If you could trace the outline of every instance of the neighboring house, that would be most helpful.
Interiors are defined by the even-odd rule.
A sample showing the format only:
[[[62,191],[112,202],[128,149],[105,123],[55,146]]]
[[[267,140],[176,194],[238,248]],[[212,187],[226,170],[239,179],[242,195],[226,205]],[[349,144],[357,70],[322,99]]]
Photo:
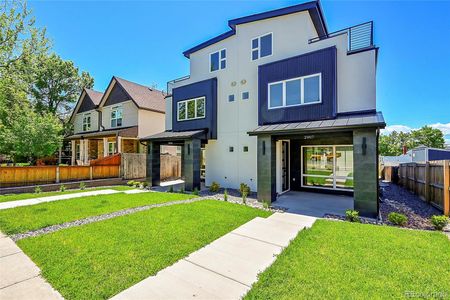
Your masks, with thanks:
[[[105,157],[118,153],[145,153],[145,147],[138,141],[141,138],[164,130],[165,116],[165,104],[163,92],[135,83],[114,76],[104,93],[88,89],[84,89],[75,107],[70,119],[74,129],[74,134],[65,138],[71,141],[72,155],[72,165],[86,165],[91,160]]]
[[[190,60],[190,75],[168,83],[169,94],[166,98],[166,131],[144,138],[149,148],[147,175],[154,185],[159,183],[159,154],[161,145],[174,144],[183,146],[183,174],[187,191],[200,187],[201,168],[204,164],[206,186],[217,181],[222,187],[239,188],[239,183],[246,183],[257,193],[260,201],[276,201],[278,195],[291,190],[303,190],[354,194],[354,206],[362,215],[375,217],[378,213],[377,148],[379,129],[385,126],[382,114],[376,111],[376,71],[378,48],[374,46],[372,21],[333,33],[328,32],[319,1],[306,3],[228,21],[230,30],[182,53]]]
[[[445,149],[433,148],[421,145],[407,152],[412,157],[412,162],[420,163],[424,163],[429,161],[444,160],[450,160],[450,150]]]
[[[404,154],[396,156],[380,156],[380,163],[381,165],[386,167],[389,166],[398,166],[402,163],[408,163],[412,162],[411,151],[409,151],[405,154]]]

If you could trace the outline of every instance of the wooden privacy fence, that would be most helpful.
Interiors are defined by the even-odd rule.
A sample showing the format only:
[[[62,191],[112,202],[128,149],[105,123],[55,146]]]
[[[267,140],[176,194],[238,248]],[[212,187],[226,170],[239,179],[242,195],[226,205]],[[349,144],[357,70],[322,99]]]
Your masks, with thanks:
[[[449,215],[450,211],[450,163],[449,159],[444,161],[433,161],[425,163],[425,164],[411,163],[400,164],[398,173],[399,177],[399,184],[418,195],[424,200],[443,210],[444,214]]]
[[[119,177],[119,165],[100,165],[96,166],[39,166],[17,167],[0,167],[0,187],[24,186],[28,185],[56,183],[83,180],[88,180]]]
[[[160,156],[160,176],[161,180],[181,177],[181,157],[168,154],[164,154]]]
[[[121,163],[121,177],[125,179],[135,179],[142,178],[146,177],[146,154],[134,153],[123,153]]]

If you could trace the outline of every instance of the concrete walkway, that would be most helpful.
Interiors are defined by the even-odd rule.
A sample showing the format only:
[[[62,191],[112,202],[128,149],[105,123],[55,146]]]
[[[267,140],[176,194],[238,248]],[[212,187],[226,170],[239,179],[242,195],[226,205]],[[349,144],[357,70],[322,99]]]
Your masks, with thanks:
[[[43,197],[21,200],[4,202],[0,203],[0,210],[18,207],[38,204],[42,203],[69,199],[89,196],[100,195],[105,195],[118,193],[122,192],[120,191],[109,189],[104,190],[89,191],[83,192],[75,193]]]
[[[262,218],[258,217],[252,220],[174,264],[153,276],[147,278],[115,296],[111,299],[187,299],[192,298],[199,299],[239,299],[247,293],[253,283],[257,281],[257,275],[273,263],[276,257],[303,228],[311,227],[317,218],[287,213],[276,213],[268,218]]]
[[[12,240],[0,232],[0,299],[4,300],[15,299],[13,300],[24,299],[30,300],[37,299],[63,299],[61,295],[48,284],[40,275],[40,270],[22,251]]]

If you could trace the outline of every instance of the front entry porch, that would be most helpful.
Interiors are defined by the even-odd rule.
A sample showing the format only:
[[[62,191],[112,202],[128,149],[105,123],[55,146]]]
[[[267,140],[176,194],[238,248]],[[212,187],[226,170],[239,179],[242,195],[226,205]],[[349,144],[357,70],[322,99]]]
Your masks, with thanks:
[[[272,203],[272,206],[280,208],[290,213],[300,214],[315,217],[322,217],[326,214],[341,215],[345,215],[345,211],[348,209],[354,209],[354,202],[352,196],[320,193],[315,192],[297,191],[291,191],[278,196],[275,202]]]

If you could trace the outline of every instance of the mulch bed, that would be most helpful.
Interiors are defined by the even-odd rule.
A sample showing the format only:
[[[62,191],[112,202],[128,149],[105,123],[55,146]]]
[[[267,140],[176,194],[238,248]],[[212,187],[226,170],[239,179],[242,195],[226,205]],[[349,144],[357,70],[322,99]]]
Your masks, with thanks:
[[[380,213],[383,222],[389,224],[388,217],[388,213],[395,212],[402,213],[408,217],[408,222],[405,227],[415,229],[433,230],[433,227],[429,218],[433,215],[442,215],[441,211],[421,199],[416,195],[409,191],[397,185],[390,183],[383,183],[381,185],[381,192]]]

